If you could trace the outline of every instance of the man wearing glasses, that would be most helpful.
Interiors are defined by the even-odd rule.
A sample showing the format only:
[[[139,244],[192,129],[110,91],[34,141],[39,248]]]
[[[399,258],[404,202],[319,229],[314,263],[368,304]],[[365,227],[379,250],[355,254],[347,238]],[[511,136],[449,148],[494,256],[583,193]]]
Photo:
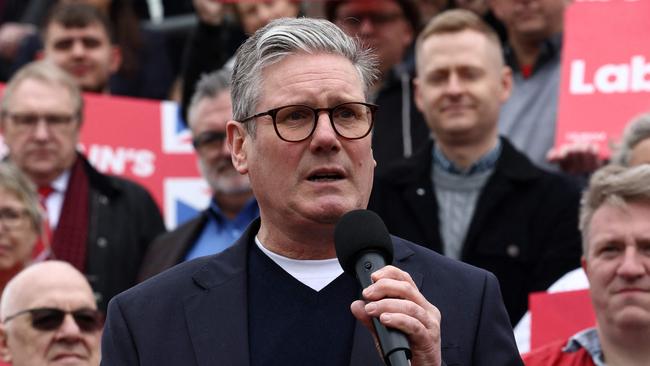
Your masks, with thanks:
[[[367,92],[376,72],[371,54],[333,24],[322,19],[283,19],[271,22],[248,39],[237,51],[232,84],[233,119],[227,123],[227,135],[234,166],[240,173],[248,175],[260,209],[260,218],[255,220],[235,244],[223,252],[181,264],[115,297],[110,303],[102,348],[102,365],[323,365],[383,365],[369,331],[370,317],[379,317],[383,324],[404,331],[410,343],[413,366],[450,364],[475,365],[521,365],[495,277],[484,271],[440,256],[418,245],[394,237],[395,263],[372,274],[375,283],[362,292],[366,302],[359,299],[361,289],[353,277],[344,273],[336,258],[334,231],[338,220],[349,211],[366,208],[373,180],[374,162],[370,138],[375,106],[366,102]]]
[[[164,223],[155,202],[144,188],[132,182],[98,173],[76,149],[83,117],[83,102],[80,90],[74,79],[62,69],[46,61],[38,61],[25,66],[16,73],[7,85],[1,103],[0,128],[9,151],[9,159],[28,176],[38,188],[47,216],[50,232],[44,241],[45,257],[65,260],[86,275],[96,293],[99,308],[103,310],[111,297],[136,283],[136,277],[144,254],[151,241],[164,230]]]
[[[253,196],[248,176],[239,174],[233,166],[229,148],[225,141],[226,133],[226,122],[232,118],[232,105],[230,95],[230,84],[231,72],[225,68],[204,76],[198,83],[190,104],[188,114],[188,124],[192,133],[193,143],[198,159],[199,169],[207,182],[213,194],[209,207],[193,219],[185,223],[174,230],[157,238],[148,249],[139,277],[142,281],[176,264],[202,256],[217,253],[229,247],[244,231],[250,222],[259,215],[257,203]]]
[[[14,366],[41,366],[59,364],[85,366],[99,366],[100,352],[99,348],[103,321],[103,317],[97,309],[92,290],[88,282],[83,275],[68,263],[60,261],[48,261],[32,265],[18,274],[9,282],[2,295],[0,302],[0,356],[3,361]]]

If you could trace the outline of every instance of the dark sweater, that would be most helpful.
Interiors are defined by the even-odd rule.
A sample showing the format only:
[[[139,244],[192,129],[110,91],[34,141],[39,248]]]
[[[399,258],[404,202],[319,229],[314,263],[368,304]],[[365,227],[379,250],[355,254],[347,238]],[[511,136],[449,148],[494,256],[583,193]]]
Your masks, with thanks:
[[[351,276],[343,274],[327,286],[318,292],[303,284],[286,272],[257,248],[257,246],[252,245],[249,251],[248,291],[249,295],[248,324],[249,334],[250,366],[271,365],[321,365],[326,366],[349,365],[355,321],[350,309],[350,304],[358,297],[359,287]]]

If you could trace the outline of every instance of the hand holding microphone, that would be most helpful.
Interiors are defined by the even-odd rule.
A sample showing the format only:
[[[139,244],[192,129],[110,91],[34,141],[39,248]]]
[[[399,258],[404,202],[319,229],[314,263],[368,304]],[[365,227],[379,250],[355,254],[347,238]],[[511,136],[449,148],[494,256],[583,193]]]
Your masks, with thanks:
[[[363,288],[362,296],[364,300],[357,300],[350,306],[355,317],[370,329],[381,348],[386,364],[393,366],[408,365],[407,356],[411,357],[411,365],[441,365],[440,336],[440,313],[437,308],[427,301],[420,292],[408,273],[388,264],[392,263],[392,242],[385,226],[379,217],[371,211],[357,210],[344,215],[337,225],[335,233],[337,256],[344,270],[358,278]]]

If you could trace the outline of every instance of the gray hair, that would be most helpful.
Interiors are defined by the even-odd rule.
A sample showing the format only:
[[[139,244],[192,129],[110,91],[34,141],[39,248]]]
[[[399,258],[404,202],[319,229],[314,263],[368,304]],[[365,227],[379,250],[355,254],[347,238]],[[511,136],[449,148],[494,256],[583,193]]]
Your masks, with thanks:
[[[233,103],[233,119],[239,121],[254,114],[260,98],[260,86],[263,82],[262,75],[264,68],[280,61],[287,56],[300,53],[314,54],[319,52],[343,56],[351,62],[358,72],[363,84],[365,95],[378,76],[376,56],[368,49],[363,49],[358,41],[348,36],[334,24],[326,20],[307,18],[282,18],[273,21],[259,30],[244,43],[237,51],[233,73],[231,94]],[[254,137],[255,123],[247,123],[245,129]]]
[[[599,169],[591,178],[587,189],[583,194],[581,202],[580,217],[580,221],[579,226],[582,233],[583,249],[583,255],[587,255],[588,243],[588,235],[591,221],[595,212],[602,206],[606,204],[614,205],[620,207],[624,207],[626,202],[637,201],[647,201],[650,205],[650,165],[645,164],[632,167],[626,167],[612,164]]]
[[[232,71],[226,68],[223,68],[207,74],[203,74],[199,82],[197,83],[195,91],[191,99],[188,109],[187,117],[188,119],[188,125],[191,124],[195,110],[200,101],[207,98],[214,98],[219,94],[230,89],[231,83]]]
[[[31,223],[36,233],[39,235],[41,234],[43,216],[42,216],[39,198],[34,185],[14,164],[8,161],[0,161],[0,188],[15,196],[25,207],[27,213]]]
[[[630,162],[632,150],[636,147],[637,144],[646,139],[650,138],[650,113],[646,113],[632,119],[627,125],[623,132],[620,144],[612,156],[611,161],[612,163],[621,165],[628,166]]]
[[[83,100],[80,88],[76,80],[60,67],[47,60],[38,60],[30,63],[19,69],[9,81],[5,88],[3,97],[0,106],[3,114],[7,112],[12,102],[15,91],[22,82],[28,80],[37,80],[50,85],[61,86],[68,90],[73,100],[75,113],[77,118],[81,123],[83,115]]]

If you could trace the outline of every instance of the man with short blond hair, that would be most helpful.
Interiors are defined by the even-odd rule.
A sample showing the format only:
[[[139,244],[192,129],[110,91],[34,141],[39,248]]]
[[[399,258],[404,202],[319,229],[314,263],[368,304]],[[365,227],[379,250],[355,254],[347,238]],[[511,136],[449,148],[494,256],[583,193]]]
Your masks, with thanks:
[[[32,265],[20,272],[7,284],[0,301],[0,358],[14,366],[42,366],[60,364],[80,366],[98,366],[100,358],[100,341],[103,323],[103,316],[97,308],[91,287],[83,274],[66,262],[58,261],[47,261]]]
[[[582,266],[587,276],[591,298],[597,321],[596,327],[583,330],[567,340],[557,341],[533,351],[524,357],[527,366],[560,366],[564,365],[587,366],[615,365],[642,366],[650,364],[650,349],[647,344],[650,337],[650,220],[650,166],[645,164],[629,168],[613,165],[604,167],[592,176],[589,187],[583,196],[580,218],[580,227],[583,238],[583,249]]]
[[[527,310],[528,293],[545,289],[563,274],[579,265],[580,239],[577,228],[578,188],[566,178],[540,170],[506,138],[498,135],[498,124],[501,107],[510,97],[512,86],[512,71],[503,62],[499,39],[493,29],[470,11],[458,9],[444,12],[433,18],[417,38],[416,50],[415,102],[427,121],[433,138],[411,158],[394,166],[376,179],[369,207],[381,215],[391,232],[451,257],[491,271],[499,279],[501,290],[512,324],[516,323]]]

